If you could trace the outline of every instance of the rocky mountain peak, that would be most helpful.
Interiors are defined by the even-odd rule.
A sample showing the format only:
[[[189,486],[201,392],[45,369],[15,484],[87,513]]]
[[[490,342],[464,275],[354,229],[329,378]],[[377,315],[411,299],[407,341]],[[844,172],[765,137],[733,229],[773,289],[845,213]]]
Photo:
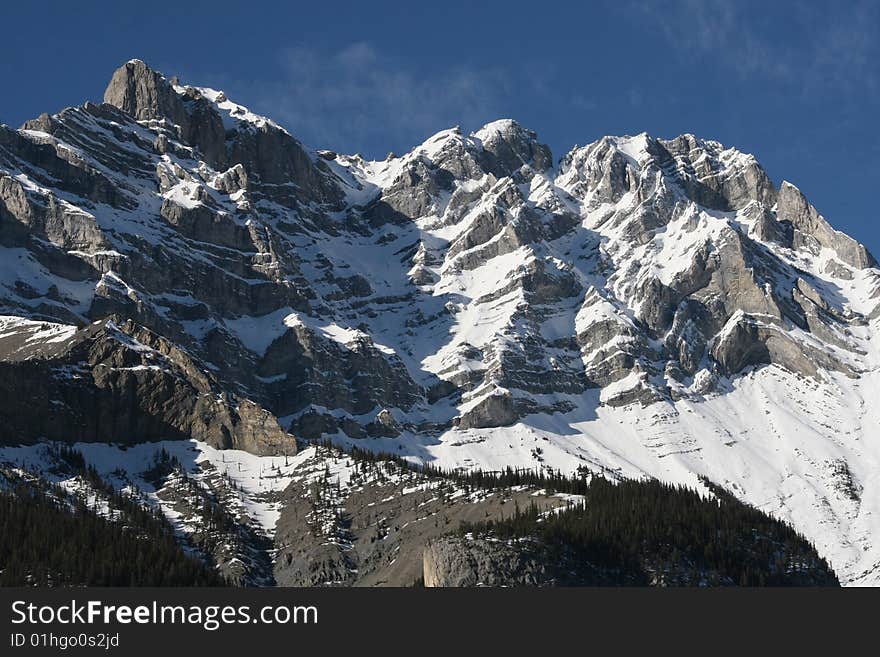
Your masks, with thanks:
[[[114,73],[104,93],[104,102],[116,106],[139,120],[151,119],[179,114],[181,109],[180,103],[169,82],[159,73],[151,69],[142,60],[132,59],[117,69]]]
[[[539,143],[536,133],[523,127],[513,119],[500,119],[487,124],[472,134],[489,156],[488,168],[498,175],[509,175],[525,166],[540,172],[552,167],[552,155],[548,146]]]
[[[135,59],[115,72],[102,105],[84,104],[0,133],[0,312],[18,320],[81,328],[112,315],[179,348],[179,362],[163,374],[107,336],[94,363],[75,354],[33,351],[62,379],[75,365],[90,375],[50,388],[35,386],[47,409],[56,389],[97,399],[160,381],[188,411],[175,436],[197,429],[218,445],[275,445],[285,437],[255,409],[277,417],[282,431],[459,466],[573,469],[587,467],[625,477],[653,476],[701,487],[699,475],[726,482],[752,504],[779,498],[779,512],[819,539],[831,530],[853,580],[880,562],[880,552],[860,540],[880,497],[864,464],[880,458],[867,437],[880,432],[880,421],[867,400],[879,383],[880,273],[872,256],[856,241],[833,228],[793,185],[775,186],[753,156],[688,134],[667,141],[645,134],[602,138],[569,152],[556,167],[535,133],[510,120],[495,121],[468,135],[455,128],[438,133],[407,153],[377,161],[307,148],[271,119],[257,115],[219,91],[173,83]],[[220,424],[208,422],[214,410],[189,389],[227,395]],[[183,367],[201,370],[209,383],[178,387],[173,376]],[[164,402],[157,397],[155,407],[133,407],[122,419],[153,428],[144,417]],[[248,399],[254,406],[253,422],[240,422],[234,413]],[[794,505],[787,494],[797,485],[809,489],[810,500]],[[93,383],[106,362],[128,369]],[[45,340],[64,329],[33,333]]]
[[[164,131],[163,120],[170,124],[171,136],[197,149],[205,162],[219,172],[239,164],[243,165],[253,180],[274,186],[263,190],[285,204],[295,200],[300,202],[337,203],[341,194],[316,154],[311,153],[298,141],[276,123],[252,113],[246,108],[230,101],[222,91],[197,87],[174,84],[142,61],[134,59],[121,66],[113,75],[104,96],[105,103],[115,106],[140,121],[159,121],[157,128],[161,136]],[[298,192],[286,192],[275,187],[292,183],[299,188]]]
[[[225,146],[225,131],[222,120],[216,110],[195,88],[173,86],[162,74],[152,69],[143,61],[135,59],[127,62],[115,71],[104,94],[104,102],[120,109],[140,121],[165,120],[178,129],[175,137],[186,143],[199,148],[208,163],[221,170],[226,166],[228,158]]]

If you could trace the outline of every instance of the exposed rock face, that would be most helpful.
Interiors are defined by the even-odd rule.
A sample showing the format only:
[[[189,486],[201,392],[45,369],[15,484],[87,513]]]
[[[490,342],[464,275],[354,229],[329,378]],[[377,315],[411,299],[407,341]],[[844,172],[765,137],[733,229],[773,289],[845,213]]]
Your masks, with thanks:
[[[284,493],[284,506],[278,521],[275,540],[278,550],[274,571],[275,582],[283,586],[411,586],[423,576],[423,547],[458,529],[461,523],[512,515],[517,507],[535,504],[544,510],[566,506],[565,501],[528,487],[515,490],[480,490],[437,476],[429,477],[388,461],[358,462],[323,448],[310,447],[301,453],[294,480]]]
[[[727,586],[740,584],[713,566],[699,567],[681,551],[659,557],[650,550],[624,569],[611,563],[600,563],[566,543],[549,545],[538,536],[523,536],[512,539],[499,539],[493,535],[446,535],[429,541],[423,550],[423,578],[425,587],[622,586],[628,585],[651,586],[692,586],[700,580]],[[813,547],[807,545],[791,545],[798,553],[796,558],[813,565],[799,570],[775,574],[785,576],[788,586],[839,586],[838,582],[831,568],[819,566]],[[764,537],[752,540],[770,540]]]
[[[542,562],[536,550],[519,549],[500,541],[490,541],[486,539],[442,538],[427,544],[423,554],[423,573],[425,587],[469,587],[482,586],[489,587],[512,586],[546,586],[552,584],[554,579],[546,562]]]
[[[136,119],[140,120],[161,118],[167,116],[171,120],[179,123],[185,115],[182,99],[173,91],[169,82],[159,73],[150,69],[142,60],[132,60],[115,71],[104,94],[104,102],[118,107]]]
[[[525,168],[540,172],[552,167],[552,154],[547,146],[539,143],[535,132],[525,129],[513,120],[498,120],[485,127],[475,135],[482,142],[484,167],[498,177],[511,175]]]
[[[777,214],[781,221],[789,221],[794,228],[792,243],[793,248],[806,250],[815,253],[822,247],[830,248],[843,263],[858,269],[877,267],[877,262],[865,247],[846,235],[833,229],[795,186],[784,180],[779,192]]]
[[[195,362],[180,348],[130,321],[119,324],[107,319],[43,344],[39,332],[52,331],[53,325],[22,324],[0,337],[0,350],[8,357],[0,363],[0,413],[5,429],[3,441],[15,443],[49,439],[64,442],[110,442],[130,444],[147,441],[193,438],[222,449],[235,448],[258,454],[295,454],[296,439],[282,431],[273,415],[248,400],[240,399],[223,391],[201,363]]]
[[[141,60],[131,60],[115,72],[104,94],[104,102],[117,107],[138,120],[167,119],[179,128],[179,137],[185,142],[197,146],[213,166],[222,167],[226,160],[224,127],[219,115],[196,89],[188,89],[181,96],[161,74],[151,69]]]
[[[704,472],[740,483],[745,498],[762,505],[788,476],[785,462],[809,463],[802,480],[823,481],[809,504],[780,507],[820,533],[832,526],[853,578],[874,577],[880,554],[852,537],[866,535],[872,505],[839,497],[823,463],[834,458],[850,464],[857,482],[874,480],[864,464],[876,462],[867,440],[840,441],[832,426],[845,424],[851,436],[872,435],[876,422],[863,395],[872,388],[879,356],[874,343],[880,304],[880,270],[863,245],[837,231],[787,182],[776,188],[754,157],[700,138],[605,137],[565,154],[557,165],[536,134],[509,120],[496,121],[469,135],[458,129],[441,131],[408,153],[379,161],[308,149],[272,120],[256,115],[212,89],[183,85],[132,59],[115,72],[101,105],[89,103],[29,121],[19,131],[0,126],[0,277],[0,310],[3,314],[82,327],[114,315],[144,327],[202,364],[216,390],[265,409],[303,437],[350,442],[453,465],[575,468],[585,462],[631,474],[681,478]],[[781,436],[788,459],[767,467],[758,486],[749,457],[729,458],[716,454],[760,435]],[[169,423],[169,435],[206,435],[217,444],[258,445],[261,429],[234,429],[247,410],[220,422],[231,432],[228,440],[198,422]],[[137,392],[157,375],[128,374],[99,388]],[[744,409],[773,402],[749,432],[735,428],[759,416]],[[130,410],[123,417],[143,437],[152,430]],[[832,519],[809,516],[805,509],[831,508]],[[105,437],[115,421],[82,431]],[[194,403],[183,415],[203,418],[208,411]]]
[[[303,201],[320,195],[322,201],[338,199],[339,193],[335,186],[327,184],[320,163],[312,160],[301,145],[284,130],[265,119],[256,123],[244,121],[227,131],[220,113],[220,105],[227,102],[222,94],[207,97],[201,88],[175,86],[140,60],[131,60],[115,72],[105,92],[104,102],[119,108],[139,121],[165,119],[178,128],[178,136],[184,143],[197,147],[211,166],[220,172],[228,166],[242,165],[245,171],[251,171],[260,181],[269,185],[285,185],[292,183],[308,192]],[[232,109],[232,116],[245,113]]]
[[[497,393],[488,395],[461,416],[458,426],[463,429],[474,428],[499,427],[513,425],[518,418],[513,399],[509,393]]]
[[[684,187],[689,198],[702,205],[719,210],[740,210],[755,201],[769,208],[775,203],[777,192],[773,184],[755,158],[726,150],[716,142],[702,141],[689,133],[668,141],[652,140],[647,147],[655,160],[664,168],[673,169],[678,182]]]
[[[337,342],[303,325],[296,325],[274,342],[267,351],[260,372],[262,379],[275,381],[268,385],[276,399],[276,407],[279,415],[288,415],[299,412],[311,405],[343,410],[354,415],[364,414],[381,405],[407,409],[421,399],[421,390],[411,379],[406,369],[396,356],[381,352],[366,334],[354,333],[351,340],[344,343]]]

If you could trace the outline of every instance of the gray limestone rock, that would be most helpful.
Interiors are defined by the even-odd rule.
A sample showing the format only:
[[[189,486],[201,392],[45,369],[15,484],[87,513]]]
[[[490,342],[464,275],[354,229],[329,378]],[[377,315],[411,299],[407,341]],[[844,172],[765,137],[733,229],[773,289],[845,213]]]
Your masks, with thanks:
[[[166,119],[179,128],[179,139],[198,147],[212,165],[222,167],[227,159],[225,144],[225,132],[221,118],[211,105],[197,90],[188,87],[182,94],[163,76],[150,68],[141,60],[131,60],[115,71],[105,91],[104,102],[120,109],[140,121]]]
[[[552,167],[552,155],[548,146],[539,143],[535,132],[525,129],[514,120],[499,120],[482,129],[488,134],[482,140],[484,168],[497,176],[510,176],[524,167],[540,172]]]
[[[273,415],[248,399],[241,399],[223,390],[206,368],[173,343],[129,321],[118,323],[110,319],[84,327],[62,342],[48,343],[41,349],[0,362],[0,416],[6,429],[5,441],[29,443],[43,438],[65,442],[112,442],[133,443],[159,440],[190,439],[202,440],[218,448],[238,448],[257,454],[294,454],[297,448],[294,438],[282,431]]]
[[[834,230],[794,185],[784,181],[781,185],[776,213],[780,220],[790,222],[794,229],[794,248],[813,249],[817,247],[826,247],[832,249],[843,262],[857,269],[877,267],[877,262],[864,246],[841,232]]]
[[[104,93],[104,102],[117,107],[139,120],[158,119],[165,117],[176,123],[181,123],[186,115],[183,101],[170,84],[161,74],[151,69],[141,60],[131,60],[115,71]]]
[[[447,537],[432,541],[423,549],[423,574],[425,587],[463,587],[544,586],[549,585],[553,579],[546,564],[542,562],[536,550],[521,546],[514,547],[502,541],[477,538],[461,538]]]
[[[510,393],[497,391],[488,395],[462,415],[457,421],[457,425],[460,429],[497,427],[513,425],[519,416],[516,410],[514,400]]]
[[[354,415],[364,414],[376,408],[394,407],[407,410],[423,398],[423,391],[413,381],[398,357],[381,352],[367,335],[362,335],[346,346],[328,339],[303,326],[290,329],[272,343],[265,353],[258,371],[263,378],[275,381],[267,385],[279,416],[296,413],[311,405],[343,410]]]

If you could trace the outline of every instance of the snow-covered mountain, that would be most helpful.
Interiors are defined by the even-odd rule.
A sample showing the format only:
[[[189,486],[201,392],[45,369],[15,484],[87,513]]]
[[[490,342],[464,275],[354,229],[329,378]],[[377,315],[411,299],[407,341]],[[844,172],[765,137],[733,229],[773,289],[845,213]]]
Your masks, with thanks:
[[[19,131],[0,125],[0,311],[6,316],[0,324],[0,408],[6,444],[49,439],[126,442],[192,436],[206,449],[241,448],[264,457],[296,451],[292,436],[391,453],[444,467],[589,469],[609,477],[651,477],[701,488],[707,479],[802,531],[848,585],[880,585],[880,301],[880,268],[862,245],[832,227],[790,182],[777,188],[752,156],[700,138],[605,137],[555,160],[535,134],[511,120],[496,121],[467,136],[455,127],[438,133],[408,153],[378,161],[308,149],[277,124],[227,99],[223,92],[182,85],[133,60],[115,72],[101,105],[90,103],[29,121]]]

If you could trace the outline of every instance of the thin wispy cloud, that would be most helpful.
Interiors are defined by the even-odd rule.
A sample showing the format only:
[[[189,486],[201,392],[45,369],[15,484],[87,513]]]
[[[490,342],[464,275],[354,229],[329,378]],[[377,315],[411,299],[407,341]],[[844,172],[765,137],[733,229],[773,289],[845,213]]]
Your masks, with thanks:
[[[880,10],[875,2],[848,2],[845,10],[829,15],[826,7],[801,2],[764,4],[752,2],[735,3],[722,0],[669,0],[665,2],[634,2],[629,5],[630,14],[660,30],[669,45],[671,54],[680,58],[703,58],[743,80],[761,78],[783,85],[787,91],[802,98],[817,93],[837,93],[847,102],[863,100],[867,93],[876,98],[879,90],[877,61],[880,56],[880,41],[877,37],[877,27],[880,23]],[[767,8],[784,11],[784,21],[767,19]]]
[[[550,94],[544,75],[516,73],[494,65],[457,67],[428,71],[415,71],[409,63],[386,54],[370,43],[356,42],[334,51],[305,47],[291,48],[283,53],[283,80],[264,87],[257,96],[259,104],[272,108],[272,115],[310,145],[345,150],[375,150],[380,143],[386,148],[407,149],[439,130],[456,125],[471,129],[507,114],[518,94]],[[580,96],[571,100],[584,108],[590,104],[587,98]]]

